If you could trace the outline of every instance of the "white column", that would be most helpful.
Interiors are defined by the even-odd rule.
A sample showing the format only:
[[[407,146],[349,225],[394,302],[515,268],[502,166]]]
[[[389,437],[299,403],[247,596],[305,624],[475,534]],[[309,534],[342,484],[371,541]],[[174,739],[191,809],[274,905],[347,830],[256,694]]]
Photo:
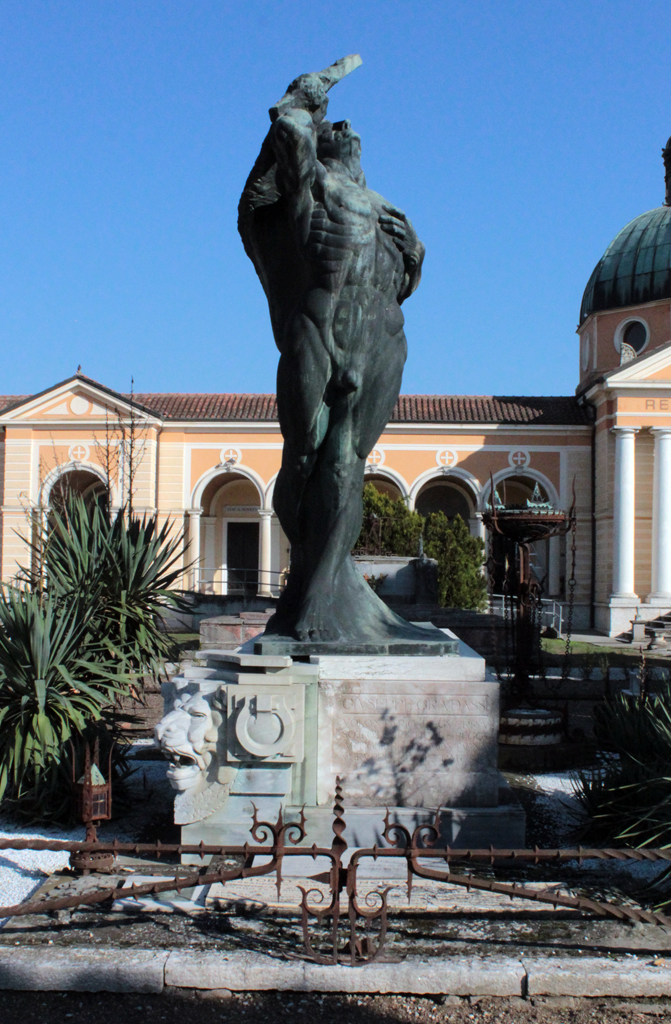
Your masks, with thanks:
[[[556,535],[549,538],[548,545],[548,582],[547,586],[548,596],[556,597],[560,595],[560,570],[561,548],[561,537]]]
[[[205,582],[214,593],[216,568],[215,561],[215,535],[216,517],[209,516],[207,517],[203,516],[201,520],[205,526],[204,533],[204,562],[201,582]]]
[[[271,585],[271,520],[273,513],[271,509],[260,509],[259,513],[261,521],[260,528],[260,573],[259,596],[272,596]]]
[[[469,531],[471,536],[479,538],[486,542],[486,528],[483,522],[483,514],[480,512],[476,512],[469,520]]]
[[[650,599],[666,602],[671,602],[671,427],[654,427],[651,431],[654,437],[653,524],[652,551],[652,591]]]
[[[615,441],[614,505],[613,526],[613,572],[611,597],[638,600],[634,590],[635,520],[635,435],[639,429],[634,427],[614,427]]]
[[[189,521],[189,544],[187,554],[187,561],[190,566],[191,589],[195,591],[199,590],[200,576],[200,518],[202,514],[202,509],[188,509]]]

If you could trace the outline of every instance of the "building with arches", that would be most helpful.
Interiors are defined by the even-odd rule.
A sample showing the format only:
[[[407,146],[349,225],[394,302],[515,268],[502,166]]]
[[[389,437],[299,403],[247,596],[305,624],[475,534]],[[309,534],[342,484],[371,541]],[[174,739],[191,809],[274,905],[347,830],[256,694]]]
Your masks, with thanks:
[[[578,386],[573,397],[526,397],[402,395],[386,428],[368,459],[366,480],[425,515],[435,511],[461,515],[474,535],[485,536],[481,518],[490,498],[491,482],[505,502],[525,503],[536,488],[558,508],[576,507],[574,626],[616,635],[629,628],[633,617],[650,619],[671,612],[671,139],[664,150],[667,189],[664,205],[641,215],[621,230],[598,262],[584,292],[578,328]],[[273,394],[120,394],[79,373],[37,395],[0,397],[0,555],[3,581],[11,581],[29,558],[29,530],[33,510],[53,508],[66,489],[120,507],[132,492],[134,509],[172,522],[189,537],[183,587],[207,593],[277,595],[289,563],[289,546],[273,510],[273,491],[283,449]],[[572,559],[564,538],[553,538],[536,547],[535,565],[548,596],[565,604]]]
[[[2,575],[9,582],[29,557],[27,544],[30,509],[49,509],[59,488],[86,495],[105,495],[112,509],[120,507],[128,492],[127,437],[132,420],[135,434],[135,469],[132,484],[134,510],[172,520],[190,539],[184,588],[214,594],[276,595],[289,564],[289,546],[273,510],[273,487],[281,463],[282,442],[273,395],[224,395],[118,394],[79,373],[37,396],[1,399],[0,424],[3,431],[0,454],[4,475],[2,517]],[[545,496],[563,507],[570,504],[574,477],[579,491],[579,549],[589,561],[591,514],[589,485],[593,428],[589,409],[572,398],[498,398],[402,395],[390,422],[368,460],[365,479],[424,514],[440,510],[452,517],[459,512],[474,534],[485,537],[482,521],[492,477],[500,495],[511,501],[525,501],[537,483]],[[548,594],[561,600],[565,587],[565,555],[560,541],[549,551],[539,551]],[[590,619],[589,577],[580,581],[577,599],[578,617]]]

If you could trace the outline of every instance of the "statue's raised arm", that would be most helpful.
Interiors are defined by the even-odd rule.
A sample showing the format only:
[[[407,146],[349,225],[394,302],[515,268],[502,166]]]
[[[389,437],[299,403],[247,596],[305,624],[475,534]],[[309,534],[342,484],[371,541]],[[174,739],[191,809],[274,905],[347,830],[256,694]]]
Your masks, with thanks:
[[[300,109],[309,112],[316,126],[323,120],[328,104],[328,91],[343,78],[362,64],[362,59],[357,53],[342,58],[320,72],[304,74],[292,81],[284,95],[269,111],[271,121],[276,121],[278,117]]]
[[[362,63],[360,55],[350,55],[341,59],[322,71],[301,75],[292,82],[283,96],[269,111],[272,126],[267,137],[276,159],[276,185],[280,194],[295,197],[299,204],[294,213],[301,241],[306,241],[310,215],[312,211],[311,192],[317,169],[317,129],[325,117],[328,105],[328,91],[343,78]]]
[[[293,226],[300,242],[305,242],[312,210],[312,190],[317,168],[317,148],[316,133],[325,116],[328,106],[328,93],[331,88],[363,63],[361,57],[356,54],[343,57],[322,71],[300,75],[291,82],[282,98],[269,111],[271,126],[245,187],[239,207],[239,228],[247,253],[253,261],[265,288],[264,276],[252,238],[249,222],[258,208],[275,204],[281,196],[291,197]]]

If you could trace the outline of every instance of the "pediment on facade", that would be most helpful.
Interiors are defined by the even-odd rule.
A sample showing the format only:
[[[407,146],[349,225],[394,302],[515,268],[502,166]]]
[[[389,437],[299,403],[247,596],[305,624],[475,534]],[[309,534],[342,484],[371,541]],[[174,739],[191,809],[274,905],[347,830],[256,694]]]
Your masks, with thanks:
[[[605,378],[608,387],[633,387],[652,384],[671,387],[671,341],[663,345],[605,374]]]
[[[126,420],[130,416],[131,407],[127,397],[115,392],[79,375],[27,399],[8,409],[0,418],[0,424],[19,424],[23,422],[62,423],[86,422],[97,423],[108,421]],[[135,405],[134,410],[136,416],[144,423],[159,422],[156,417],[141,406]]]

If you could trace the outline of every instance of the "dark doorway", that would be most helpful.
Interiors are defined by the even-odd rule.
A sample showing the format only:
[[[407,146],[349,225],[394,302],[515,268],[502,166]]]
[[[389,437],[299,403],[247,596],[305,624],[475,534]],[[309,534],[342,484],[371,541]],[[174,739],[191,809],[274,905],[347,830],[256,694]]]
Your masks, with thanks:
[[[251,597],[257,593],[258,581],[259,524],[251,522],[247,523],[233,523],[227,524],[227,556],[228,578],[228,593],[243,594]]]

